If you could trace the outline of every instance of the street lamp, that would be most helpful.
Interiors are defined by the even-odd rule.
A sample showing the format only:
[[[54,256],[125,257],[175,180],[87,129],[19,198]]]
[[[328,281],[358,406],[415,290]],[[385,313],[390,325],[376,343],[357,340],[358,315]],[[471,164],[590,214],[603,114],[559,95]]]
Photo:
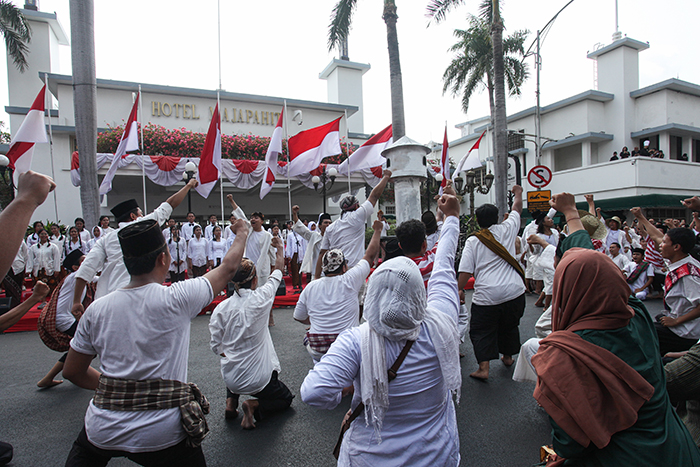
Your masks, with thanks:
[[[185,170],[183,173],[183,178],[187,184],[193,177],[197,169],[196,165],[192,161],[188,161],[185,166]],[[191,203],[191,189],[188,192],[188,212],[192,212]]]
[[[479,170],[478,174],[473,170],[466,171],[466,186],[465,181],[459,174],[454,180],[455,191],[462,196],[469,192],[470,206],[470,222],[473,222],[475,210],[474,205],[474,192],[476,191],[482,194],[487,194],[490,190],[494,181],[494,175],[490,172],[484,176],[484,170]]]
[[[323,197],[323,212],[326,213],[326,196],[327,192],[331,189],[336,179],[338,172],[335,167],[330,168],[326,173],[326,166],[324,163],[321,167],[322,171],[320,176],[316,175],[312,176],[312,181],[314,189],[317,193],[321,193]],[[330,179],[330,186],[326,186],[326,184]],[[320,184],[320,190],[318,189]]]

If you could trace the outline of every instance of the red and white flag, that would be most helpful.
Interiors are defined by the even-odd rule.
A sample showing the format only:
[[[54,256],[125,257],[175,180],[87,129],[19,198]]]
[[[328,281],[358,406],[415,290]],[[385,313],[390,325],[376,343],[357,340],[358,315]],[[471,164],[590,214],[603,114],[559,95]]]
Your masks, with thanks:
[[[442,179],[439,191],[439,194],[442,195],[444,188],[447,184],[448,179],[450,179],[450,174],[449,149],[449,145],[447,137],[447,127],[445,127],[442,149],[442,153],[440,161],[440,172],[443,178]]]
[[[124,160],[128,151],[139,150],[138,131],[138,122],[137,118],[140,93],[137,95],[123,132],[121,140],[114,155],[111,165],[100,186],[99,191],[101,196],[111,191],[113,179],[118,169],[126,165]]]
[[[323,158],[330,156],[337,155],[341,153],[339,130],[341,117],[327,124],[307,130],[301,132],[289,139],[288,146],[290,158],[290,162],[288,170],[288,176],[295,176],[304,173],[308,173],[319,166]]]
[[[30,170],[33,152],[35,143],[47,143],[46,126],[44,117],[45,113],[45,96],[46,86],[44,86],[38,94],[25,118],[17,132],[13,135],[8,153],[6,155],[9,160],[9,167],[14,169],[15,184],[20,174]]]
[[[462,171],[466,171],[482,167],[482,164],[479,155],[479,149],[480,143],[485,133],[485,130],[467,154],[462,157],[457,166],[454,173],[458,173]]]
[[[207,198],[218,180],[221,167],[221,141],[220,116],[217,102],[213,114],[198,167],[197,178],[199,184],[196,189],[199,194],[205,198]]]
[[[387,159],[380,154],[393,143],[392,133],[392,125],[389,126],[373,136],[348,157],[338,168],[339,174],[345,175],[365,169],[384,165]]]
[[[260,189],[260,199],[262,200],[271,190],[275,183],[278,164],[278,155],[282,153],[283,127],[283,121],[284,107],[281,112],[276,126],[273,132],[265,157],[265,174]]]

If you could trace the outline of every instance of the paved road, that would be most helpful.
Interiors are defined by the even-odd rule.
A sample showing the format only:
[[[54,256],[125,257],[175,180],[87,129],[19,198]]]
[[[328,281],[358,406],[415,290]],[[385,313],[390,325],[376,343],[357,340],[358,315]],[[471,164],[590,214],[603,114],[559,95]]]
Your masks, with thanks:
[[[203,445],[209,466],[335,466],[331,453],[342,417],[349,407],[349,397],[334,411],[322,411],[306,406],[298,397],[287,412],[262,423],[253,431],[242,431],[239,420],[227,422],[223,418],[225,393],[216,356],[209,350],[208,316],[199,316],[192,323],[188,378],[199,385],[211,402],[211,412],[208,417],[211,433]],[[0,352],[3,356],[0,375],[0,385],[3,389],[0,404],[0,440],[14,444],[15,456],[12,466],[21,467],[62,466],[73,442],[82,426],[84,413],[92,394],[67,382],[48,390],[38,390],[35,385],[60,355],[46,348],[35,332],[0,335]],[[499,362],[493,362],[490,382],[482,383],[467,377],[477,367],[468,341],[460,350],[467,355],[462,361],[463,380],[461,402],[457,412],[463,466],[530,466],[538,461],[539,447],[551,440],[547,417],[532,398],[533,385],[512,382],[512,369],[506,368]],[[293,321],[291,308],[275,310],[276,326],[270,330],[283,368],[280,377],[296,395],[305,375],[311,367],[311,360],[301,344],[304,326]],[[521,323],[522,341],[534,335],[533,325],[542,310],[533,306],[535,297],[528,296],[526,311]],[[661,311],[661,300],[647,302],[652,315]],[[115,459],[109,465],[124,466],[133,464],[123,459]]]

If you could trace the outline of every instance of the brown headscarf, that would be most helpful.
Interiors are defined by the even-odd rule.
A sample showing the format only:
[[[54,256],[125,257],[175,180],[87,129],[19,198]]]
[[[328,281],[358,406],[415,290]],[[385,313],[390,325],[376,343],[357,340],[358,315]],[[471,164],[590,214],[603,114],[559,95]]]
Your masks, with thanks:
[[[611,352],[585,340],[573,332],[580,330],[611,330],[626,326],[635,313],[627,304],[629,288],[620,271],[606,255],[590,249],[573,248],[565,253],[555,272],[553,298],[552,334],[541,341],[539,352],[531,359],[538,375],[538,382],[533,396],[561,428],[578,443],[587,448],[591,442],[600,449],[608,445],[613,434],[631,427],[637,421],[639,408],[654,394],[654,388],[635,370]]]

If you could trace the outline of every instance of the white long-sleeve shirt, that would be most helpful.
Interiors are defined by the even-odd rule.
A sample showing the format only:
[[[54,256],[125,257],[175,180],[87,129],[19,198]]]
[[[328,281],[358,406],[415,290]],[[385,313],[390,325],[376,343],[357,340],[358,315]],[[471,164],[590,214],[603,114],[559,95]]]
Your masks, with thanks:
[[[183,237],[179,237],[179,241],[175,241],[171,239],[166,240],[171,254],[171,262],[169,270],[178,274],[184,272],[187,268],[187,244]],[[182,263],[178,264],[178,257]]]
[[[282,271],[274,270],[264,285],[255,289],[240,289],[240,295],[234,294],[228,299],[219,304],[212,313],[209,326],[211,337],[210,345],[213,352],[220,357],[222,375],[227,388],[234,393],[247,395],[259,392],[269,383],[273,371],[281,372],[281,368],[268,328],[269,313],[272,306],[277,288],[282,278]]]
[[[228,250],[226,240],[222,239],[217,241],[213,240],[209,240],[208,247],[208,251],[207,256],[209,260],[214,262],[214,266],[217,266],[217,260],[222,260]]]
[[[29,249],[28,260],[26,266],[26,271],[31,272],[34,277],[36,277],[39,270],[44,269],[47,274],[50,275],[60,270],[61,264],[61,253],[53,243],[49,242],[44,244],[38,243],[34,245]]]
[[[102,272],[96,288],[95,299],[99,298],[128,284],[130,278],[123,261],[122,252],[118,237],[117,232],[132,222],[123,222],[119,224],[119,229],[106,234],[99,239],[88,254],[76,274],[78,278],[90,282],[101,267]],[[149,214],[133,222],[153,219],[162,224],[168,220],[172,212],[172,207],[169,203],[165,202]]]
[[[319,231],[319,227],[314,231],[309,230],[299,219],[296,224],[293,225],[293,231],[297,234],[302,236],[307,242],[306,250],[304,256],[300,270],[303,273],[311,273],[313,279],[317,261],[320,251],[321,242],[323,237]]]
[[[408,353],[398,372],[399,376],[388,384],[389,406],[384,419],[381,435],[382,441],[379,445],[372,424],[365,425],[364,415],[352,423],[344,438],[338,462],[338,466],[361,465],[412,465],[458,466],[460,461],[459,442],[454,405],[444,383],[440,366],[433,343],[428,333],[427,325],[423,323],[418,337]],[[333,409],[341,402],[342,388],[354,384],[353,408],[358,405],[362,393],[360,375],[361,351],[361,327],[354,327],[342,333],[324,356],[307,375],[300,390],[303,401],[316,408]],[[429,282],[427,303],[431,311],[447,313],[457,324],[459,304],[453,261],[460,229],[457,218],[450,216],[445,220],[433,271]],[[406,342],[385,340],[387,365],[393,364]]]
[[[11,267],[14,274],[16,275],[20,273],[25,271],[26,266],[28,259],[28,248],[25,242],[21,242],[19,249],[16,254]]]

